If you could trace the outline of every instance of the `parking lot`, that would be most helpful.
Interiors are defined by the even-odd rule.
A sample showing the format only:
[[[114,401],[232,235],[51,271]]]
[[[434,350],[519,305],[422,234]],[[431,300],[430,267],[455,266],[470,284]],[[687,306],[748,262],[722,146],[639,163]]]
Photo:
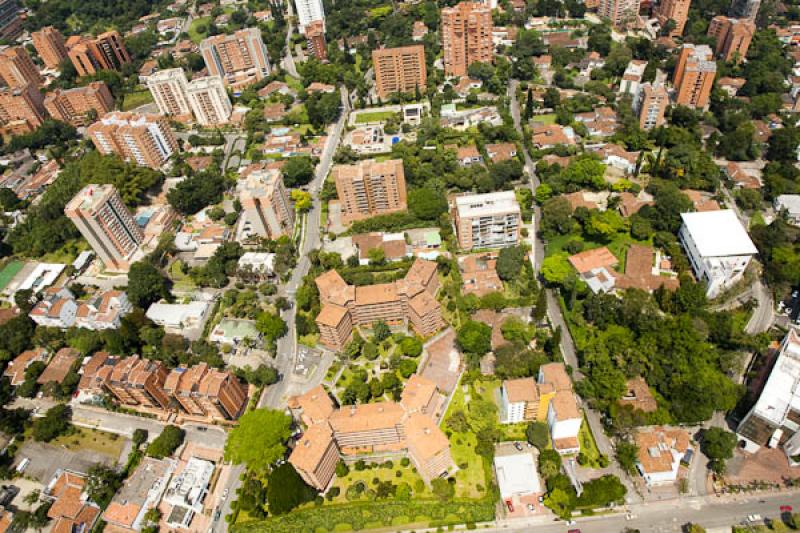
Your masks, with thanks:
[[[26,441],[15,455],[14,468],[27,457],[30,461],[24,472],[25,476],[35,479],[44,484],[48,483],[58,469],[66,469],[84,473],[88,472],[89,468],[97,463],[101,463],[110,466],[115,466],[117,462],[110,457],[90,451],[82,451],[76,452],[50,445],[31,441]]]

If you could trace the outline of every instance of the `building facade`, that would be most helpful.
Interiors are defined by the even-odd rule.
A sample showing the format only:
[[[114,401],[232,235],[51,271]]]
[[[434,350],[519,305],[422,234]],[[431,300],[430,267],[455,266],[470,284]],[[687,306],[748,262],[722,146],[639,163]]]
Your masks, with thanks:
[[[200,43],[200,51],[204,59],[208,71],[211,76],[220,76],[227,85],[239,90],[266,77],[270,71],[270,67],[267,50],[258,28],[245,28],[237,31],[230,35],[219,35],[206,38]]]
[[[205,363],[201,363],[189,368],[177,368],[172,370],[167,377],[164,386],[165,393],[175,400],[174,404],[181,411],[191,416],[214,420],[236,420],[242,413],[247,404],[247,388],[232,373],[211,368]]]
[[[629,94],[633,97],[634,105],[638,97],[644,73],[648,63],[647,61],[639,60],[631,60],[624,71],[620,86],[619,92],[623,94]]]
[[[520,208],[513,191],[505,191],[473,195],[469,194],[456,197],[451,205],[458,242],[460,247],[467,250],[475,248],[495,248],[515,245],[519,242],[522,222],[522,217]]]
[[[108,114],[89,127],[87,132],[98,150],[103,154],[116,154],[125,160],[139,165],[157,169],[161,167],[171,155],[177,151],[178,144],[166,118],[158,115],[154,115],[120,112],[114,112]]]
[[[68,54],[63,36],[58,29],[48,26],[31,34],[33,44],[36,50],[46,67],[50,69],[58,69],[64,60],[68,59]]]
[[[0,90],[0,130],[4,136],[16,135],[28,133],[38,128],[46,117],[46,111],[44,107],[42,95],[36,86],[30,84],[20,88],[7,88]]]
[[[733,61],[738,63],[745,59],[748,50],[756,29],[755,24],[747,19],[734,19],[723,16],[716,16],[712,20],[709,26],[708,35],[715,38],[716,42],[715,52],[717,56],[726,61]]]
[[[187,94],[188,81],[182,68],[173,68],[159,71],[149,76],[147,80],[147,85],[161,114],[174,117],[179,120],[190,118],[192,114]]]
[[[679,54],[674,74],[673,83],[676,89],[676,100],[677,104],[695,108],[705,109],[708,104],[716,73],[716,64],[713,58],[713,54],[709,46],[703,45],[684,44]]]
[[[613,26],[619,28],[628,26],[636,22],[638,18],[640,6],[640,0],[600,0],[598,7],[598,15],[607,18],[612,22]]]
[[[324,21],[320,19],[321,20],[315,20],[305,27],[304,35],[306,37],[308,53],[314,57],[321,61],[327,61],[327,44],[325,34],[325,28]]]
[[[665,87],[661,84],[653,84],[648,82],[641,85],[639,97],[636,101],[636,111],[638,112],[640,127],[646,131],[663,124],[665,112],[669,104],[669,96]]]
[[[299,32],[304,34],[307,26],[313,22],[319,20],[323,21],[323,28],[324,26],[325,15],[322,0],[295,0],[295,4],[298,20],[298,24]]]
[[[441,13],[441,28],[445,76],[466,76],[469,65],[475,62],[492,63],[494,56],[494,46],[492,37],[493,25],[491,8],[479,3],[463,1],[452,7],[442,8]]]
[[[734,0],[731,5],[730,15],[735,18],[746,19],[752,22],[755,22],[760,6],[762,0]]]
[[[86,86],[65,90],[57,89],[47,94],[44,100],[44,106],[53,118],[77,127],[89,124],[93,115],[97,118],[101,118],[114,109],[114,100],[108,87],[104,82],[95,81]]]
[[[109,270],[128,271],[130,258],[138,249],[144,237],[139,227],[123,202],[119,194],[112,185],[87,185],[66,205],[65,212]]]
[[[187,91],[188,101],[198,123],[204,126],[218,125],[227,123],[232,112],[232,106],[221,76],[208,76],[188,82]]]
[[[375,74],[376,91],[381,98],[385,99],[395,93],[408,93],[413,94],[417,91],[424,91],[427,83],[425,53],[423,45],[414,45],[405,47],[376,49],[372,52],[373,66]]]
[[[273,170],[253,171],[241,185],[239,197],[243,211],[241,223],[244,232],[247,236],[255,235],[273,240],[285,235],[291,235],[294,227],[295,214],[290,201],[289,195],[284,185],[280,172]]]
[[[25,48],[19,46],[14,47],[10,47],[0,51],[0,75],[8,87],[13,88],[21,88],[30,84],[37,87],[41,85],[43,80],[36,67]]]
[[[20,36],[23,30],[22,25],[22,21],[19,15],[20,9],[17,0],[0,0],[0,38],[8,40],[13,40]]]
[[[94,74],[100,70],[119,70],[122,66],[131,62],[131,58],[126,49],[121,35],[116,31],[109,31],[99,35],[95,38],[81,37],[67,41],[68,55],[80,77]]]
[[[353,221],[377,215],[403,211],[407,209],[406,185],[402,160],[390,160],[379,162],[372,160],[365,160],[353,165],[336,165],[332,171],[332,176],[335,182],[338,196],[342,211],[342,223],[347,224]]]
[[[682,36],[688,16],[691,0],[662,0],[654,9],[654,13],[658,21],[663,29],[669,20],[674,21],[675,25],[673,29],[669,34],[671,36]]]

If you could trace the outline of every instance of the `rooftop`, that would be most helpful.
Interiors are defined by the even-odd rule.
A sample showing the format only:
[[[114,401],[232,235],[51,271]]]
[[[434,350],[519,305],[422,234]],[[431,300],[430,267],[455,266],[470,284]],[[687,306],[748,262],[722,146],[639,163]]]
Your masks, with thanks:
[[[533,402],[537,401],[539,397],[536,381],[533,378],[529,377],[503,381],[503,386],[509,403],[528,402]]]
[[[514,495],[523,495],[543,492],[532,453],[523,453],[521,454],[503,455],[495,456],[494,461],[501,497],[507,499]]]
[[[464,195],[455,198],[455,204],[460,217],[467,217],[493,216],[507,213],[521,213],[514,191],[502,191],[484,194]]]
[[[744,227],[733,210],[684,213],[681,215],[685,229],[689,233],[701,256],[706,257],[714,257],[744,255],[756,255],[758,251]]]

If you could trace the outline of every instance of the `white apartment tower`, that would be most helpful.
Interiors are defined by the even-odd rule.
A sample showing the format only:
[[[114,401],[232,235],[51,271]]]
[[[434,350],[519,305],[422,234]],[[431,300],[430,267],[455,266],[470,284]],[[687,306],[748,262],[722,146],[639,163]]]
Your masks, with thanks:
[[[305,29],[311,22],[322,19],[324,28],[325,15],[322,0],[295,0],[295,3],[298,19],[299,32],[304,35]]]
[[[147,85],[158,107],[161,114],[177,117],[191,117],[191,111],[190,106],[187,96],[187,89],[188,81],[182,68],[173,68],[159,71],[150,76],[147,81]]]
[[[243,213],[237,233],[237,239],[246,239],[254,235],[274,240],[284,235],[291,235],[294,225],[294,211],[280,173],[274,170],[252,172],[246,180],[239,183],[239,199],[242,205]]]
[[[214,125],[227,123],[232,111],[232,106],[222,78],[218,76],[209,76],[188,82],[187,92],[189,103],[198,123],[204,126]]]
[[[455,224],[459,245],[462,249],[485,248],[495,248],[515,245],[519,242],[522,219],[520,208],[513,191],[503,191],[483,194],[456,196],[453,206]]]

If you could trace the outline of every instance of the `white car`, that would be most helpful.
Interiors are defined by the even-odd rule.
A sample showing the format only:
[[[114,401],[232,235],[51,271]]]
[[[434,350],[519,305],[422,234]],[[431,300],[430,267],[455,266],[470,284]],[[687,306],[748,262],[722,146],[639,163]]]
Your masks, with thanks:
[[[229,489],[227,488],[223,490],[222,497],[223,500],[226,499],[229,493]]]
[[[758,522],[762,520],[762,519],[761,515],[757,514],[752,514],[748,516],[747,519],[750,522]]]

